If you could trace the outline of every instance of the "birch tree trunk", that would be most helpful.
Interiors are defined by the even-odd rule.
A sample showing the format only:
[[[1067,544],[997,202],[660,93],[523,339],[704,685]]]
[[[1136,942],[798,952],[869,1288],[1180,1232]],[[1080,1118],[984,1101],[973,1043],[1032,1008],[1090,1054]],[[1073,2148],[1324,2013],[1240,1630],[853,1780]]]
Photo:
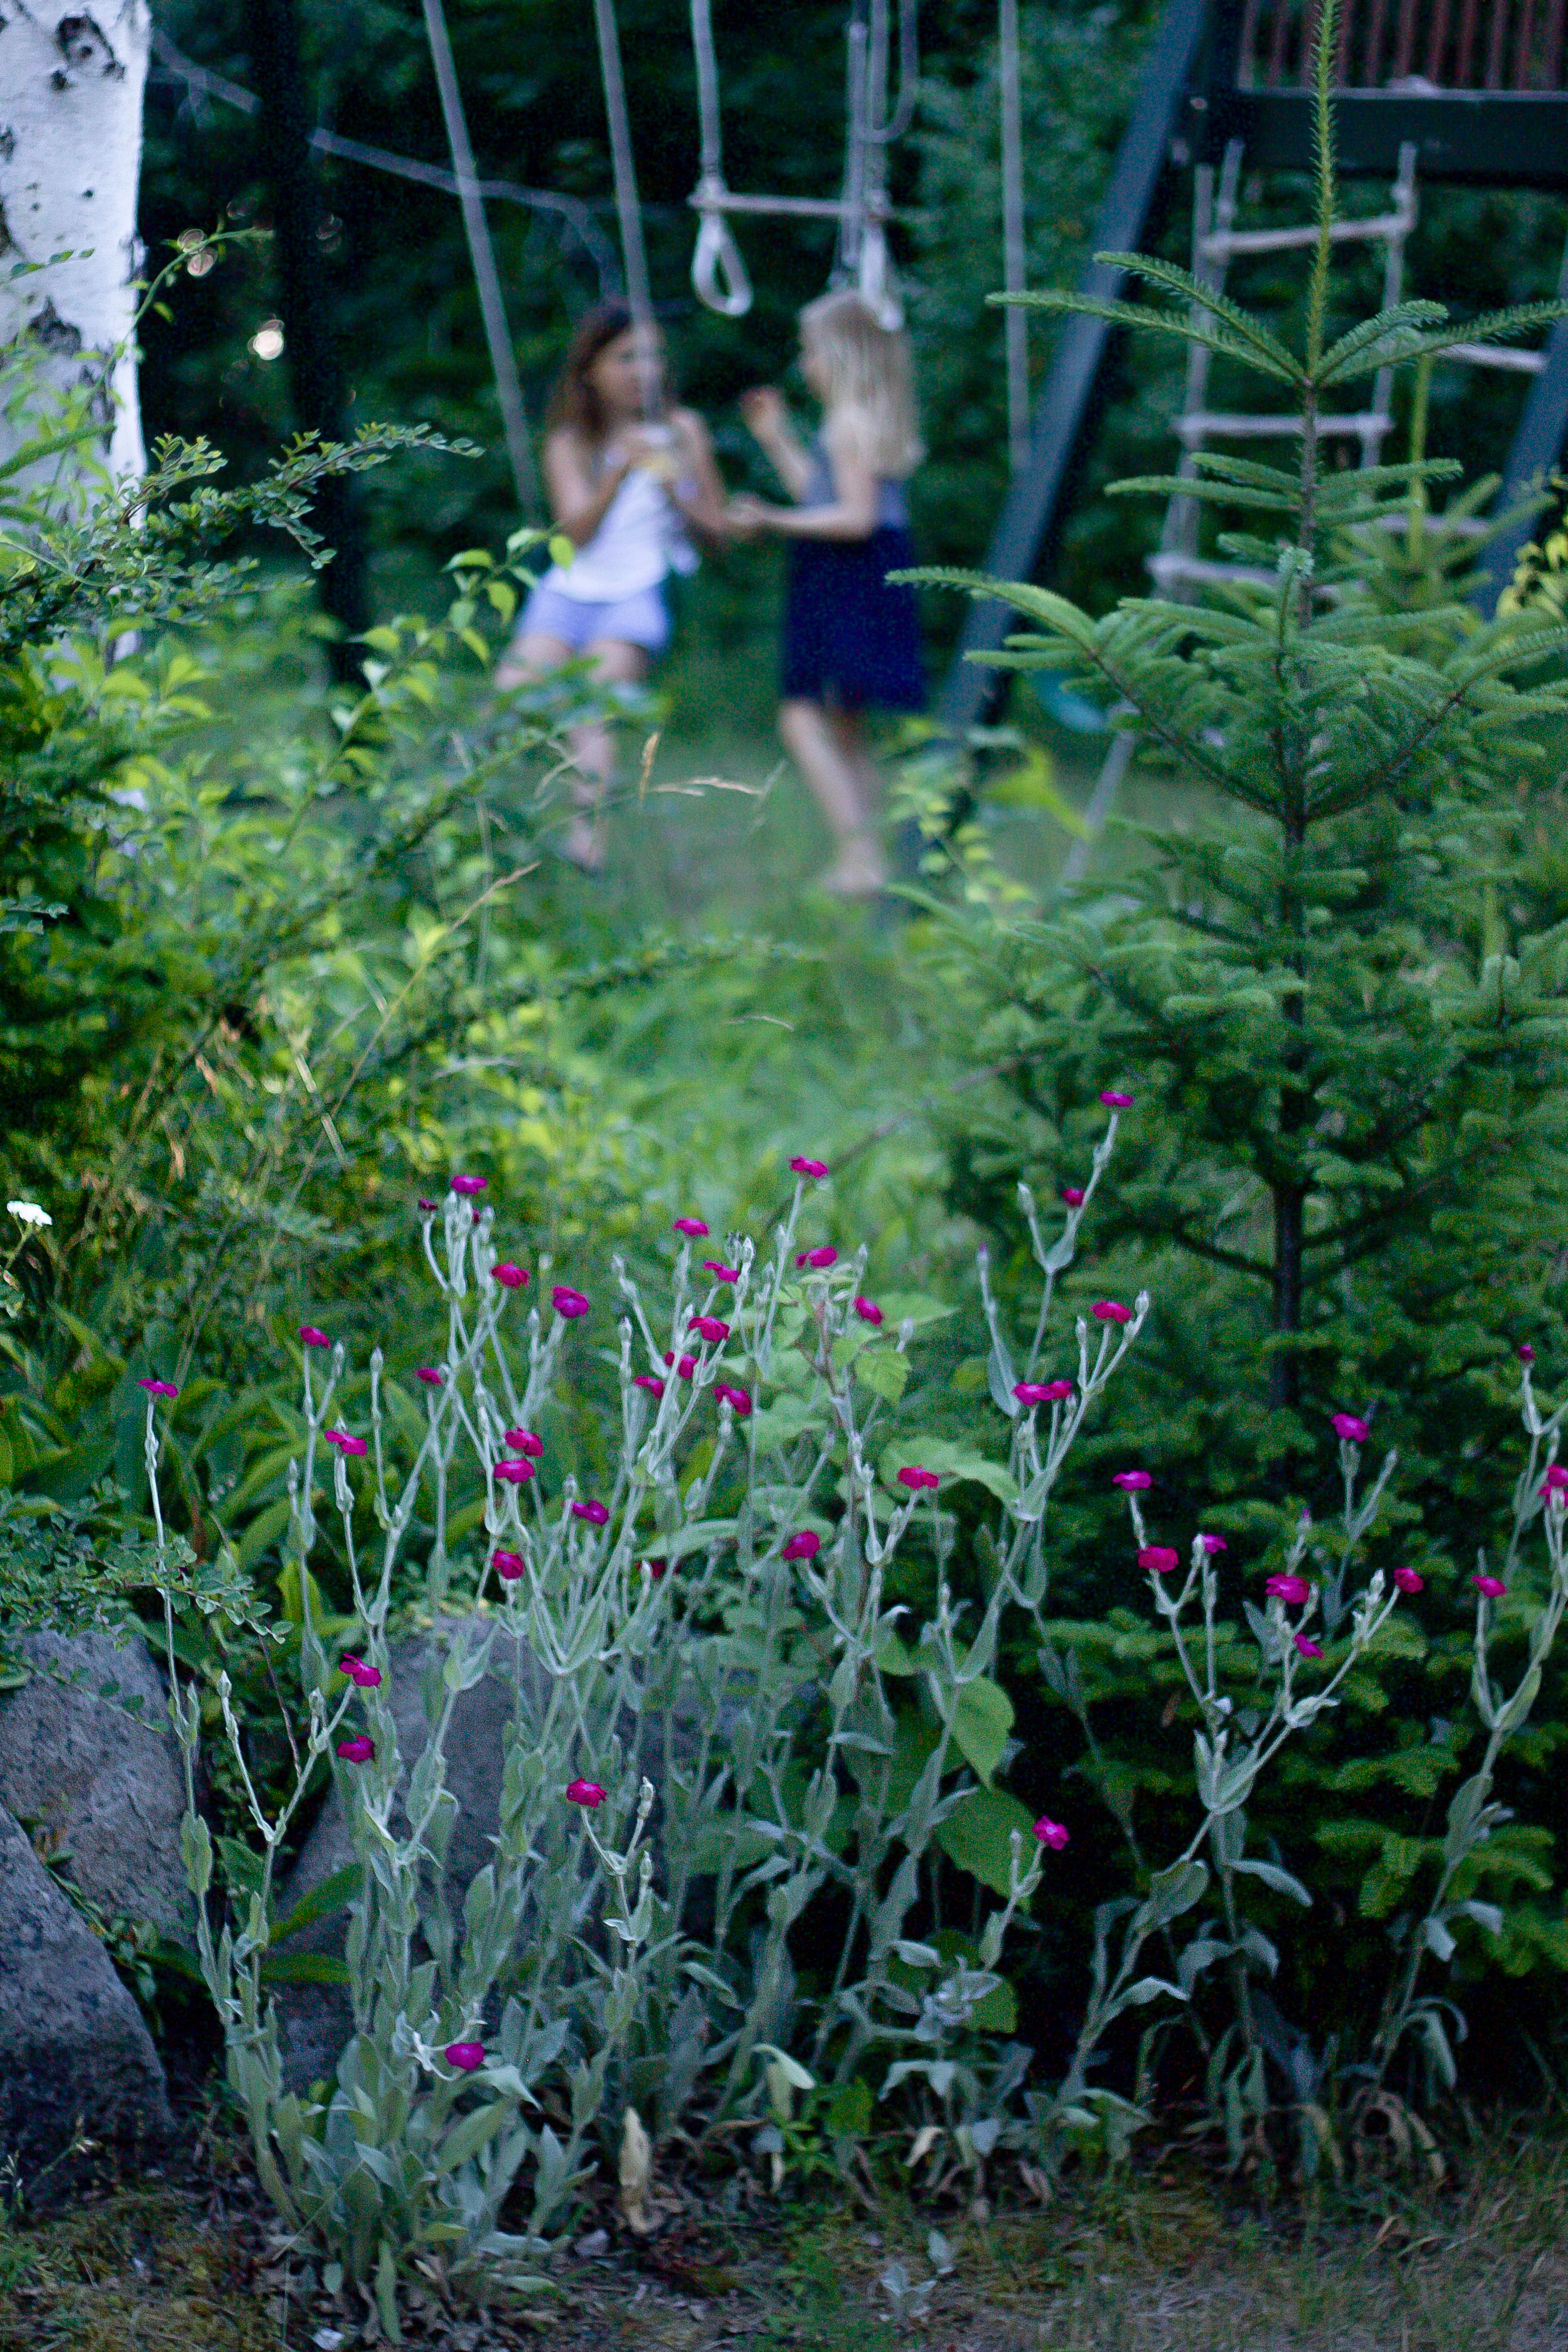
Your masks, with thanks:
[[[96,14],[66,11],[54,0],[0,0],[0,350],[27,338],[49,377],[63,388],[90,388],[103,426],[102,458],[116,476],[142,472],[145,463],[132,337],[139,256],[136,225],[143,98],[153,20],[147,0],[100,0]],[[48,264],[60,252],[72,257],[16,278],[9,274],[17,263]],[[0,451],[7,446],[5,421],[0,417]],[[109,354],[125,345],[111,368]]]

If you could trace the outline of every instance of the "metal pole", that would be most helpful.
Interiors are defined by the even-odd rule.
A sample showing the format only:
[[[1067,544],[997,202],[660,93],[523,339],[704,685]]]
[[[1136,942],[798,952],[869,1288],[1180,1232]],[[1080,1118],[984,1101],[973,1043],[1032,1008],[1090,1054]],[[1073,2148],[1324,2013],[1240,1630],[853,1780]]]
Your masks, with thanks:
[[[501,288],[479,185],[441,0],[424,0],[424,14],[450,151],[519,506],[531,520],[540,512],[540,494]]]
[[[998,73],[1000,100],[1004,276],[1005,291],[1014,295],[1025,291],[1026,270],[1023,170],[1018,0],[1000,0]],[[1008,436],[1011,467],[1016,475],[1027,456],[1030,428],[1026,311],[1016,307],[1005,310]]]

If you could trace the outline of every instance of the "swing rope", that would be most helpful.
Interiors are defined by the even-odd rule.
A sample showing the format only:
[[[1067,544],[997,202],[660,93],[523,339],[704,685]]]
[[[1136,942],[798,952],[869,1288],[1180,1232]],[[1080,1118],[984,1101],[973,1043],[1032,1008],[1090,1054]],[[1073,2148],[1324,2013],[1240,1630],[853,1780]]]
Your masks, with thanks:
[[[731,319],[743,315],[752,308],[753,294],[744,263],[718,200],[729,196],[723,176],[718,69],[711,24],[710,0],[691,0],[692,39],[697,78],[700,145],[699,185],[692,201],[700,212],[700,227],[691,266],[692,288],[707,307]]]
[[[1011,295],[1024,291],[1026,273],[1018,0],[999,0],[998,73],[1001,129],[1002,210],[1005,289]],[[1022,471],[1031,435],[1027,345],[1027,311],[1011,304],[1004,310],[1009,454],[1014,475]]]
[[[614,0],[595,0],[595,12],[610,144],[616,199],[628,301],[635,324],[641,329],[652,329],[654,318]],[[644,413],[656,417],[662,413],[662,394],[657,363],[650,359],[644,371]]]
[[[490,360],[519,506],[531,520],[541,512],[539,488],[500,282],[468,137],[452,51],[441,0],[424,0],[424,15]]]

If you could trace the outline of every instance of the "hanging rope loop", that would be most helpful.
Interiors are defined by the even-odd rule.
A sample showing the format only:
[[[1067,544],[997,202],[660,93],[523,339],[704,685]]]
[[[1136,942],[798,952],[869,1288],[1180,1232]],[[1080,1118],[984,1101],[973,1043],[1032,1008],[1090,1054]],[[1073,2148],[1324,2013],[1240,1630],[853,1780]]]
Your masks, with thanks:
[[[752,307],[753,292],[744,261],[722,212],[703,200],[724,195],[723,183],[703,180],[691,200],[701,216],[691,264],[691,284],[700,300],[710,310],[727,318],[743,317]]]

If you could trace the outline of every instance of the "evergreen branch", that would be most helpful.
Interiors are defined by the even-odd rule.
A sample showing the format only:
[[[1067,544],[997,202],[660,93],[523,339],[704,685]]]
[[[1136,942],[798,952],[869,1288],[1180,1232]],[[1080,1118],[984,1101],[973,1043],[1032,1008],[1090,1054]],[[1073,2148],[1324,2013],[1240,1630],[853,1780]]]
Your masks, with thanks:
[[[1295,487],[1288,493],[1246,488],[1234,484],[1178,476],[1145,476],[1123,478],[1108,485],[1106,494],[1112,497],[1155,493],[1169,498],[1179,496],[1265,511],[1294,514],[1300,508],[1300,493]]]
[[[1433,301],[1411,300],[1394,305],[1363,320],[1338,340],[1322,357],[1316,378],[1321,387],[1338,380],[1338,371],[1370,347],[1376,348],[1390,337],[1402,338],[1407,331],[1447,322],[1450,315],[1446,305]]]
[[[1245,341],[1216,332],[1189,320],[1163,314],[1132,303],[1063,291],[1046,291],[987,297],[988,302],[1040,310],[1051,313],[1068,313],[1101,318],[1112,323],[1167,334],[1190,344],[1195,343],[1295,386],[1300,381],[1299,371],[1265,362]]]
[[[1309,289],[1307,342],[1307,373],[1315,383],[1321,368],[1336,204],[1332,96],[1330,61],[1339,21],[1339,0],[1324,0],[1317,24],[1313,62],[1314,106],[1312,127],[1313,161],[1318,190],[1317,217],[1318,236]]]
[[[1095,255],[1097,263],[1139,276],[1208,313],[1225,324],[1275,374],[1283,372],[1293,383],[1302,381],[1302,371],[1293,353],[1259,321],[1223,291],[1209,286],[1190,270],[1159,257],[1111,252]]]
[[[1335,381],[1344,383],[1376,373],[1384,365],[1397,366],[1468,343],[1500,340],[1542,325],[1552,325],[1568,317],[1568,300],[1551,300],[1522,305],[1491,313],[1431,334],[1410,334],[1396,352],[1360,358],[1337,373]]]

